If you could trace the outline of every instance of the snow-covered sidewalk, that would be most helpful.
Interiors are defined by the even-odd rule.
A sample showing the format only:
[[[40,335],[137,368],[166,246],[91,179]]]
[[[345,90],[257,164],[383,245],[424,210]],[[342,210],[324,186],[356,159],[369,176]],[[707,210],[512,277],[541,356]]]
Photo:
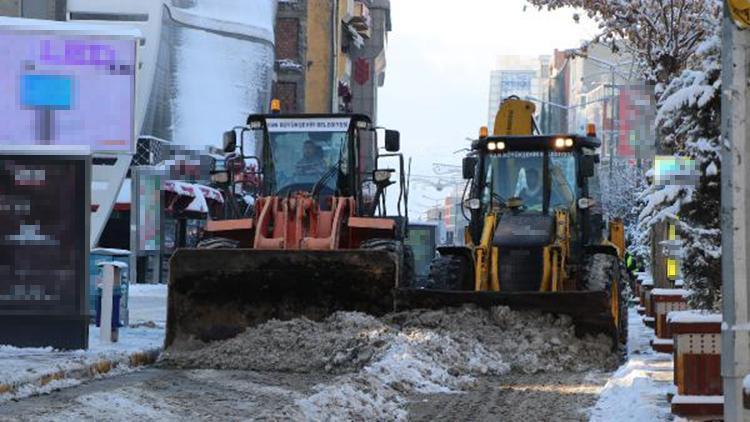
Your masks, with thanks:
[[[645,326],[635,309],[630,307],[629,314],[628,360],[615,372],[602,391],[591,415],[590,422],[621,421],[654,421],[671,420],[670,406],[667,397],[670,392],[674,392],[672,355],[653,351],[649,343],[654,337],[653,330]]]
[[[131,285],[130,290],[130,303],[131,327],[121,328],[119,332],[119,342],[110,344],[101,344],[99,336],[99,329],[92,324],[89,328],[89,350],[59,351],[48,348],[19,348],[0,345],[0,402],[53,390],[57,388],[78,384],[87,379],[108,374],[124,372],[155,360],[163,345],[166,314],[166,285]]]

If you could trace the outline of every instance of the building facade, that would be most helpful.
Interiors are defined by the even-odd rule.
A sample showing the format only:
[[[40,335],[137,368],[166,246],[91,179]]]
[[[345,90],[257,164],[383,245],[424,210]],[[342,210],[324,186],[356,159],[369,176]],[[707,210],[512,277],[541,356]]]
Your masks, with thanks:
[[[502,100],[512,95],[516,95],[523,99],[529,97],[542,99],[543,89],[547,84],[549,56],[538,56],[502,55],[497,58],[496,66],[490,73],[490,81],[488,111],[488,127],[494,127],[494,120],[499,107]]]
[[[604,159],[617,158],[647,160],[653,158],[656,139],[653,124],[655,116],[653,104],[653,91],[640,79],[632,57],[608,45],[590,44],[584,56],[575,56],[556,49],[549,64],[549,76],[543,95],[544,100],[539,119],[541,130],[547,133],[585,133],[587,124],[594,123],[602,143],[601,153]]]
[[[37,19],[58,20],[66,20],[67,0],[0,0],[0,16],[20,17]]]
[[[367,114],[376,120],[377,98],[377,89],[383,85],[385,74],[385,50],[387,34],[391,29],[389,0],[297,0],[299,1],[279,1],[275,30],[276,46],[276,76],[273,92],[281,100],[282,111],[315,113],[350,112]]]

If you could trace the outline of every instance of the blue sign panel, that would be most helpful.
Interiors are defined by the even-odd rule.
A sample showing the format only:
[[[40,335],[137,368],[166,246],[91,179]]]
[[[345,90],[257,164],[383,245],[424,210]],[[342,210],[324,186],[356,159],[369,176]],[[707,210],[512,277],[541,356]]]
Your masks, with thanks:
[[[37,108],[70,109],[72,104],[72,100],[73,78],[70,76],[58,75],[23,75],[21,78],[21,102],[23,106]]]

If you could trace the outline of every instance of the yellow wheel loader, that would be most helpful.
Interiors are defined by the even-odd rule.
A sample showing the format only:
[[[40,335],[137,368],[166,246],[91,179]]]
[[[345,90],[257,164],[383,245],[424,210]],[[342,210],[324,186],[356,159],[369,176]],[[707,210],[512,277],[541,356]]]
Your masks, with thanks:
[[[486,306],[505,305],[515,309],[533,309],[550,313],[571,315],[578,334],[605,333],[613,337],[615,346],[626,342],[627,314],[624,295],[626,282],[621,277],[622,223],[614,222],[610,228],[619,246],[604,237],[602,212],[598,205],[597,153],[600,142],[592,132],[586,136],[568,135],[532,135],[534,104],[512,97],[503,101],[495,121],[494,134],[490,136],[485,127],[463,161],[464,178],[468,180],[464,211],[469,223],[465,233],[465,246],[445,246],[437,248],[440,254],[432,263],[429,282],[425,289],[401,288],[396,291],[396,307],[400,309],[425,307],[433,308],[470,303]]]

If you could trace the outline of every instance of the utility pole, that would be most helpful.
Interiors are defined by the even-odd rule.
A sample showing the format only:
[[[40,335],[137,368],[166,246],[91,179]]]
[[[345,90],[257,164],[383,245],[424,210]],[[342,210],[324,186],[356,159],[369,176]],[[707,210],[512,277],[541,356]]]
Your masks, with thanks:
[[[750,57],[750,31],[740,30],[732,22],[727,4],[725,2],[722,33],[722,97],[721,101],[722,151],[721,191],[722,273],[723,322],[722,327],[721,363],[724,397],[724,418],[728,421],[750,421],[750,414],[743,406],[743,379],[750,371],[750,346],[748,304],[750,300],[750,291],[747,278],[750,273],[750,231],[750,193],[747,188],[750,175],[747,160],[750,156],[750,109],[748,105],[748,61]]]

